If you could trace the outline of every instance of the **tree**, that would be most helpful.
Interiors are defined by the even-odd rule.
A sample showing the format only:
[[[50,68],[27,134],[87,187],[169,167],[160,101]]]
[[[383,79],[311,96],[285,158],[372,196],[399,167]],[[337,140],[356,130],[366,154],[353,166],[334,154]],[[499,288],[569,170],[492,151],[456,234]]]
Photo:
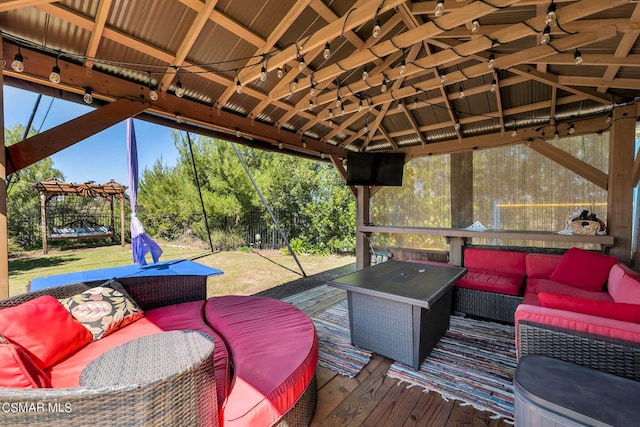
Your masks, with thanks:
[[[8,229],[9,238],[24,248],[34,247],[41,244],[40,221],[40,202],[39,193],[31,185],[36,182],[52,178],[64,179],[63,173],[54,168],[52,158],[46,158],[34,164],[18,171],[9,177],[10,182],[7,188],[7,207]],[[19,124],[9,129],[5,129],[5,143],[9,146],[23,140],[25,128]],[[29,136],[34,134],[30,131]]]

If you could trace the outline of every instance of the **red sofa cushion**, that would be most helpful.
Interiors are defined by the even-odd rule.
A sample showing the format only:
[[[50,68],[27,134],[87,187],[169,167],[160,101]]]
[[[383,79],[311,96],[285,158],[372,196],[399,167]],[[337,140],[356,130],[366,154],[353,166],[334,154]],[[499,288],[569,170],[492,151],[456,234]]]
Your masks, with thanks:
[[[205,318],[212,328],[224,336],[232,356],[235,369],[231,387],[223,414],[225,427],[236,426],[273,425],[298,401],[310,383],[315,373],[318,357],[318,344],[313,323],[303,312],[293,306],[278,300],[245,296],[223,296],[210,298],[205,305]]]
[[[598,301],[588,299],[550,293],[543,292],[538,294],[539,304],[541,307],[545,307],[576,312],[623,321],[636,323],[640,323],[640,305],[636,304],[632,304]]]
[[[78,387],[81,371],[95,358],[118,345],[123,344],[137,338],[165,331],[176,330],[195,330],[207,333],[214,339],[214,366],[219,406],[221,408],[226,398],[230,381],[229,355],[223,339],[206,325],[203,318],[204,301],[201,300],[152,309],[145,311],[145,317],[96,341],[91,342],[84,348],[46,371],[50,375],[52,386],[56,388]]]
[[[484,271],[482,270],[468,269],[467,273],[455,283],[455,287],[484,291],[516,296],[520,295],[524,280],[523,276]]]
[[[505,251],[476,248],[469,248],[464,251],[464,266],[469,269],[477,270],[481,270],[511,275],[515,275],[524,277],[526,273],[525,259],[527,254],[525,252]]]
[[[532,278],[543,278],[548,279],[556,268],[561,258],[562,255],[529,253],[525,259],[527,279]]]
[[[0,387],[17,388],[40,388],[51,387],[50,379],[35,363],[21,347],[15,344],[5,342],[0,344]]]
[[[601,291],[605,284],[612,266],[618,262],[616,258],[609,256],[588,251],[578,248],[570,248],[561,258],[556,268],[550,277],[551,280],[563,283],[580,288],[593,291]]]
[[[0,310],[0,333],[10,341],[21,346],[42,370],[54,365],[65,357],[88,344],[92,339],[92,335],[82,324],[75,320],[67,310],[52,296],[45,295],[26,302],[14,307],[7,308]]]
[[[624,264],[618,263],[613,266],[610,272],[607,287],[609,295],[610,294],[614,301],[635,304],[640,304],[640,275],[632,270]]]
[[[612,302],[613,300],[607,292],[596,292],[590,291],[547,279],[538,278],[527,279],[523,304],[538,305],[538,293],[545,292],[588,299],[597,301]]]

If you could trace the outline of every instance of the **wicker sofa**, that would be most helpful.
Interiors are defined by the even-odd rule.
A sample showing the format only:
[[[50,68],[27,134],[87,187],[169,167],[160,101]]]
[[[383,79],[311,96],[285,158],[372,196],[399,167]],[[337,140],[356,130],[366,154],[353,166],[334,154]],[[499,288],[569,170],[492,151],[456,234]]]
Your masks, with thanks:
[[[144,317],[87,344],[40,370],[45,374],[41,381],[50,381],[50,387],[40,388],[36,386],[0,387],[0,425],[94,425],[98,426],[179,425],[268,426],[273,425],[300,426],[309,425],[315,409],[316,393],[315,371],[318,357],[318,343],[313,324],[307,316],[295,307],[277,300],[244,296],[227,296],[206,298],[206,276],[158,276],[152,277],[118,279],[124,289],[144,312]],[[116,384],[101,387],[79,386],[81,378],[92,362],[121,346],[168,331],[198,331],[196,338],[204,337],[211,343],[210,354],[192,368],[184,368],[184,373],[139,384]],[[52,288],[20,295],[0,301],[0,315],[29,302],[36,306],[45,294],[62,300],[94,288],[102,283],[82,283]],[[172,359],[170,365],[185,366],[179,349],[164,348],[166,358]],[[123,363],[153,370],[161,368],[145,366],[146,358],[131,360],[124,358]],[[63,333],[49,324],[38,326],[51,335]],[[21,346],[8,338],[0,346]],[[15,332],[0,325],[0,336],[5,331],[10,334]],[[10,371],[5,370],[0,376],[5,380]]]

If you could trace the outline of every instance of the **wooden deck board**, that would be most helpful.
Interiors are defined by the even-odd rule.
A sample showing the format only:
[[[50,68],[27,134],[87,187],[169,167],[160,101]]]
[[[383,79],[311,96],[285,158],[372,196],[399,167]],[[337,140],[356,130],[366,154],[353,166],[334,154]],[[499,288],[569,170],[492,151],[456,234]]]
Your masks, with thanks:
[[[436,392],[425,393],[418,387],[407,388],[406,384],[385,375],[392,362],[389,358],[374,354],[371,360],[355,378],[349,378],[323,367],[317,367],[318,393],[316,412],[311,424],[312,427],[339,426],[358,426],[381,427],[397,426],[412,427],[477,427],[507,427],[511,425],[499,419],[492,419],[490,413],[478,410],[470,406],[462,406],[459,401],[453,400],[446,401]],[[346,291],[325,285],[314,288],[282,299],[287,302],[296,306],[311,316],[346,298]]]

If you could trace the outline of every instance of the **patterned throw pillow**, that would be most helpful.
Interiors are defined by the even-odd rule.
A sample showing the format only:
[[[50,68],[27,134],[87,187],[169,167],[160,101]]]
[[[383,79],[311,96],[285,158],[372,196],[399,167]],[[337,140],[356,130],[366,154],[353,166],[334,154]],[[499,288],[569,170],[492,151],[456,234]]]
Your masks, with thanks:
[[[59,300],[61,304],[70,312],[72,316],[90,331],[95,341],[143,317],[143,312],[125,290],[120,283],[113,279],[103,284],[71,297]]]

